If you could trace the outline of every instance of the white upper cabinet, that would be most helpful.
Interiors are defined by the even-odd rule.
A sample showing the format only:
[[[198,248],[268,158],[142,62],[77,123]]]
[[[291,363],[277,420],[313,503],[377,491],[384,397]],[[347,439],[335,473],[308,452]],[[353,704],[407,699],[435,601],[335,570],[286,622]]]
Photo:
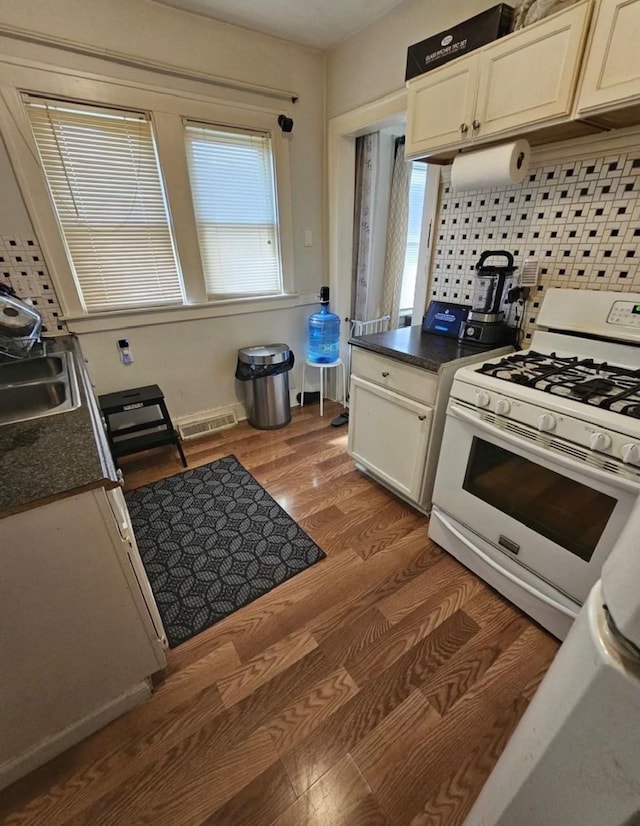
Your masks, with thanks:
[[[566,10],[494,42],[441,68],[411,80],[408,84],[408,123],[406,157],[419,157],[445,150],[454,150],[500,136],[520,135],[548,125],[568,120],[571,116],[592,6],[591,0],[584,0]]]
[[[560,118],[565,118],[571,115],[591,9],[589,3],[582,3],[517,33],[513,36],[500,40],[481,53],[481,70],[476,107],[476,133],[479,138],[515,129],[520,129]]]
[[[456,144],[471,140],[479,75],[479,54],[475,53],[412,80],[408,85],[408,115],[406,136],[407,154]]]
[[[598,8],[578,99],[577,114],[582,117],[603,114],[602,123],[615,125],[637,124],[640,118],[640,0],[602,0]]]

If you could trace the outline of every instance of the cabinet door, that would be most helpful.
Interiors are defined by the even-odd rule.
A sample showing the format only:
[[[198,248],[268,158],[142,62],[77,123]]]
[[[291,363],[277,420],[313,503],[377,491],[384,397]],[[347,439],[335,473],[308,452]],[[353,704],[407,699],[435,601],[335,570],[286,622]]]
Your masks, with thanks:
[[[640,42],[640,0],[604,0],[600,5],[587,58],[577,110],[579,114],[618,104],[640,103],[640,61],[637,53]]]
[[[164,647],[168,647],[166,634],[137,545],[130,517],[124,496],[120,487],[106,492],[107,501],[116,521],[119,535],[125,549],[130,567],[141,596],[144,609],[148,614],[158,639]]]
[[[480,77],[475,121],[474,138],[481,139],[487,136],[569,116],[572,108],[591,9],[590,2],[584,2],[498,41],[481,52]]]
[[[354,376],[351,381],[348,449],[354,459],[370,470],[384,482],[411,500],[418,502],[426,460],[432,408],[406,398],[386,389]]]
[[[474,54],[432,71],[408,82],[408,117],[405,152],[407,156],[456,144],[462,144],[471,138],[474,106],[477,89],[479,56]]]

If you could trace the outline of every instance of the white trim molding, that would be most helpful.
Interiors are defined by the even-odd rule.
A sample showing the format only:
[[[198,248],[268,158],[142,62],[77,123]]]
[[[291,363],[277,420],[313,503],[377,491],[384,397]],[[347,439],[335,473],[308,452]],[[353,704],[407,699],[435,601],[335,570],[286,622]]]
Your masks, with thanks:
[[[298,99],[298,94],[294,91],[278,89],[241,81],[233,80],[208,73],[185,69],[170,63],[146,59],[110,49],[103,49],[80,42],[5,24],[0,24],[0,35],[15,40],[58,49],[93,58],[97,57],[108,61],[137,69],[142,69],[181,79],[201,82],[219,87],[258,94],[295,103]]]
[[[407,98],[406,89],[402,90],[333,118],[329,121],[328,138],[328,234],[329,242],[328,257],[329,275],[334,311],[343,319],[349,316],[351,309],[351,282],[353,247],[354,174],[355,170],[355,139],[360,135],[386,127],[398,125],[405,129]],[[345,359],[349,334],[349,326],[342,324],[341,353]]]
[[[316,293],[294,294],[287,295],[219,301],[204,304],[186,305],[138,310],[121,311],[88,315],[70,315],[64,317],[70,332],[79,334],[121,330],[220,317],[242,315],[315,305],[320,298]]]

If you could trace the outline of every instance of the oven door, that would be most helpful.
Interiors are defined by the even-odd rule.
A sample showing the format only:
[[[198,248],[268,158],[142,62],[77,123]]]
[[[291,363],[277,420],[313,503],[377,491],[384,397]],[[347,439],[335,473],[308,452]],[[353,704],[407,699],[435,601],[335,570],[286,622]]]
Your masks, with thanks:
[[[545,446],[545,436],[518,424],[518,433],[505,430],[482,418],[479,411],[451,400],[448,410],[433,499],[441,510],[581,603],[599,577],[602,564],[612,549],[640,494],[640,481],[600,469]]]

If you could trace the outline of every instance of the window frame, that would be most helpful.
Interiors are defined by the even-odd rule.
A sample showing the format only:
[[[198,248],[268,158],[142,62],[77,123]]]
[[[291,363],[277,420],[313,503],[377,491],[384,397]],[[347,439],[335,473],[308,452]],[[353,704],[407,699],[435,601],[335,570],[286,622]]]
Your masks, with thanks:
[[[280,242],[280,216],[278,210],[278,185],[273,144],[273,136],[271,131],[264,131],[250,130],[246,127],[240,128],[202,122],[196,123],[185,118],[183,122],[183,135],[190,181],[192,183],[196,170],[190,159],[189,141],[195,138],[194,131],[199,128],[220,133],[227,132],[231,134],[262,138],[268,137],[270,154],[271,180],[271,193],[273,197],[273,224],[275,239],[275,246],[278,272],[277,273],[279,290],[249,291],[234,293],[230,290],[218,293],[209,292],[208,286],[207,273],[203,272],[205,279],[205,287],[209,301],[232,300],[236,298],[261,298],[276,297],[283,294],[284,286],[284,280]],[[201,262],[203,259],[203,239],[198,228],[198,220],[195,216],[196,226],[201,254]],[[191,194],[195,214],[196,200],[192,187]]]
[[[234,103],[191,92],[160,91],[156,86],[95,76],[80,75],[69,70],[55,71],[15,64],[3,56],[3,84],[0,88],[0,128],[57,293],[66,320],[73,322],[74,330],[81,332],[199,318],[297,306],[300,302],[293,282],[293,243],[289,143],[276,125],[280,109]],[[28,116],[22,101],[23,93],[100,106],[145,112],[150,116],[186,303],[172,305],[86,313],[67,253],[64,239],[39,159]],[[209,299],[206,292],[189,179],[183,124],[185,120],[271,133],[279,226],[283,294],[263,297]]]

